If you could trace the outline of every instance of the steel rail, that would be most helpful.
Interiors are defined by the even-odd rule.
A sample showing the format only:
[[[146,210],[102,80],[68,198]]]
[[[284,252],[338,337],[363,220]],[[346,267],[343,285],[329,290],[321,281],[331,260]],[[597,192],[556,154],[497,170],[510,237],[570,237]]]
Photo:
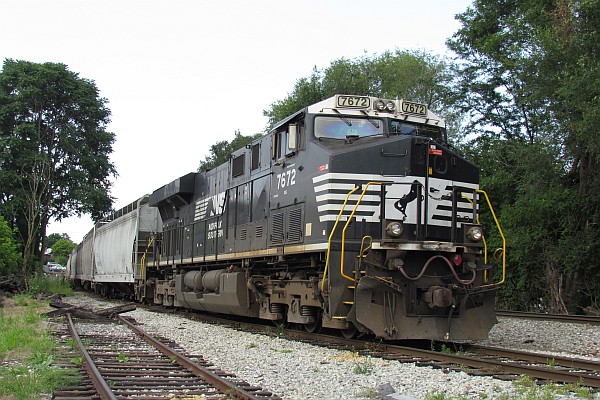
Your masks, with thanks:
[[[501,310],[497,310],[496,313],[497,316],[518,318],[533,319],[564,322],[581,323],[589,323],[595,325],[600,325],[600,317],[595,316],[558,314],[544,314],[540,313],[524,312]]]
[[[442,364],[452,364],[467,368],[475,368],[487,371],[491,375],[497,376],[513,374],[528,376],[532,378],[557,382],[578,384],[595,388],[600,388],[600,370],[596,362],[579,359],[542,354],[534,354],[538,361],[534,362],[532,357],[529,362],[542,364],[546,366],[531,366],[511,361],[504,361],[489,359],[483,359],[479,356],[468,356],[445,353],[392,344],[378,343],[354,339],[346,339],[330,335],[311,333],[285,329],[286,338],[294,340],[305,340],[317,345],[325,346],[330,345],[354,350],[363,349],[361,353],[380,357],[424,364],[428,361],[433,361]],[[201,314],[193,314],[194,319],[228,324],[239,327],[239,323],[223,318]],[[593,372],[593,374],[564,371],[564,368],[580,369]],[[532,354],[527,352],[521,352],[524,353],[512,359],[523,358],[523,354]],[[562,358],[570,362],[562,367]],[[507,350],[504,355],[505,358],[511,352],[515,350]],[[264,326],[257,325],[258,329],[264,331]],[[499,352],[494,357],[503,357]],[[552,364],[552,358],[556,359],[554,364]]]
[[[600,364],[592,362],[583,368],[578,368],[584,364],[577,365],[575,359],[571,360],[574,364],[567,367],[574,369],[583,369],[588,372],[579,372],[565,371],[563,367],[552,366],[552,356],[545,355],[539,356],[545,366],[529,365],[523,363],[493,359],[484,359],[479,356],[469,356],[457,354],[439,352],[391,344],[381,343],[375,344],[359,340],[345,339],[319,334],[313,334],[311,339],[325,343],[344,345],[356,349],[364,347],[363,353],[389,359],[402,358],[413,358],[415,363],[431,361],[447,365],[451,364],[466,368],[475,368],[487,371],[492,375],[512,374],[528,376],[532,378],[556,382],[578,384],[595,388],[600,388]],[[290,337],[310,337],[301,332],[290,332]],[[493,357],[500,357],[503,355],[499,352]],[[510,349],[504,356],[510,357]],[[523,353],[518,358],[524,358]],[[585,359],[580,361],[585,364]]]
[[[123,316],[118,316],[118,320],[127,326],[146,341],[168,357],[194,374],[235,399],[250,400],[258,400],[263,399],[265,397],[255,396],[207,369],[199,366],[187,357],[168,347],[127,320]]]
[[[442,353],[429,350],[423,350],[399,346],[382,345],[378,345],[383,348],[387,352],[418,357],[425,357],[439,362],[456,364],[461,366],[485,369],[494,372],[499,372],[512,374],[525,375],[533,378],[557,382],[578,384],[595,388],[600,388],[600,375],[567,371],[549,366],[547,367],[520,364],[512,361],[486,360],[476,356],[468,356]],[[600,374],[600,370],[593,371]]]
[[[79,349],[83,355],[84,359],[84,365],[96,391],[102,400],[117,400],[117,398],[99,371],[85,347],[76,331],[70,312],[66,314],[68,328],[71,335],[76,342]]]
[[[590,360],[554,355],[542,354],[526,351],[493,347],[474,345],[467,345],[466,348],[470,351],[481,353],[492,356],[499,357],[509,357],[512,359],[518,359],[537,363],[576,369],[598,371],[600,374],[600,362]]]

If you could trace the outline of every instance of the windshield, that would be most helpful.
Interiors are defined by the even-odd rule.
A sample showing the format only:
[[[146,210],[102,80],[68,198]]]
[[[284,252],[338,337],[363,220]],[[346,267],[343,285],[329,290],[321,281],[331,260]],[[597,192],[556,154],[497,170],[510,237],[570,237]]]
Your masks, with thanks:
[[[390,126],[390,134],[415,135],[418,133],[416,125],[414,124],[403,122],[404,121],[392,120]]]
[[[426,125],[417,125],[413,123],[409,123],[399,120],[392,120],[390,124],[390,134],[411,135],[417,135],[430,137],[436,141],[445,141],[445,139],[443,128]]]
[[[337,139],[356,138],[383,134],[383,124],[381,120],[372,118],[357,118],[342,116],[326,116],[315,118],[315,136],[318,138],[332,138]]]

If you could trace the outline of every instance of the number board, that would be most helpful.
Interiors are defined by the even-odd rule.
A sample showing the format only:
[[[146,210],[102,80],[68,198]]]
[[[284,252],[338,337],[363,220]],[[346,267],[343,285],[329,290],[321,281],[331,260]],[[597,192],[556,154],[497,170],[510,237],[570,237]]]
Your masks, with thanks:
[[[341,108],[370,108],[371,104],[370,98],[366,96],[351,96],[339,95],[336,99],[336,107]]]
[[[404,113],[408,113],[422,115],[426,116],[427,114],[427,106],[423,104],[415,103],[407,101],[403,101],[402,104],[402,110]]]

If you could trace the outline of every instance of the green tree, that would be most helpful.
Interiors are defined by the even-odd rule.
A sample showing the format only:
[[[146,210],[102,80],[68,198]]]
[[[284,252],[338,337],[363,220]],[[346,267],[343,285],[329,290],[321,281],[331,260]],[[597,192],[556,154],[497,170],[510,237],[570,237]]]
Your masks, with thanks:
[[[596,132],[600,122],[600,69],[597,59],[600,52],[600,2],[575,0],[508,1],[477,0],[458,18],[462,26],[447,43],[459,57],[454,98],[470,121],[464,133],[477,138],[465,147],[479,152],[479,161],[484,165],[481,182],[494,188],[493,196],[501,205],[500,210],[511,245],[509,256],[513,266],[513,279],[521,285],[508,285],[505,294],[521,307],[527,307],[529,298],[542,298],[553,311],[572,311],[599,302],[600,284],[600,262],[595,254],[600,241],[600,233],[594,228],[600,221],[599,163],[600,139]],[[530,291],[529,296],[523,296],[522,290]]]
[[[424,103],[447,118],[456,119],[447,100],[447,87],[452,79],[451,67],[440,57],[424,51],[408,51],[396,50],[392,52],[388,51],[379,55],[365,56],[354,59],[343,58],[332,61],[327,68],[320,70],[315,68],[310,76],[298,79],[289,95],[285,98],[274,102],[263,114],[269,118],[268,129],[280,120],[307,106],[337,94],[371,95],[388,98],[404,98]]]
[[[496,140],[485,137],[472,143],[469,150],[471,159],[482,168],[484,189],[490,194],[496,209],[501,211],[500,217],[505,236],[509,239],[507,282],[498,299],[502,308],[529,309],[537,306],[541,299],[560,302],[560,297],[556,296],[561,288],[559,282],[563,279],[563,287],[569,287],[574,283],[569,275],[558,278],[564,271],[560,256],[557,252],[564,233],[565,216],[570,215],[570,200],[576,195],[576,191],[564,185],[562,176],[563,163],[553,146],[544,146],[523,141]],[[488,243],[499,243],[499,238],[492,236],[496,230],[489,229]],[[565,311],[563,304],[555,303],[545,303],[555,310]],[[483,220],[493,222],[489,216]]]
[[[270,105],[269,109],[263,111],[263,115],[269,117],[267,131],[279,121],[309,105],[326,98],[323,91],[321,80],[321,73],[315,68],[309,77],[304,77],[297,80],[291,93],[286,98],[276,101]]]
[[[229,161],[232,152],[241,148],[252,142],[254,140],[262,136],[260,133],[255,135],[247,136],[242,135],[239,130],[236,130],[234,139],[230,142],[226,141],[219,141],[210,146],[210,152],[200,164],[197,170],[200,172],[212,169],[219,165]]]
[[[46,239],[46,247],[49,248],[53,248],[54,244],[60,240],[63,239],[70,240],[70,238],[68,234],[64,233],[61,234],[57,233],[53,233],[49,235],[48,235]]]
[[[68,259],[72,251],[77,245],[77,244],[72,241],[68,239],[59,239],[52,248],[52,254],[56,262],[62,265],[66,265]]]
[[[8,224],[2,216],[0,216],[0,275],[5,275],[17,273],[21,257],[17,245],[14,239],[13,233]]]
[[[469,119],[468,134],[485,132],[486,134],[510,140],[527,140],[531,142],[552,128],[554,124],[546,103],[536,92],[532,80],[539,72],[537,64],[540,56],[539,44],[535,41],[538,18],[534,18],[522,8],[517,0],[502,1],[478,0],[466,12],[457,16],[463,27],[448,41],[448,45],[460,58],[456,64],[459,82],[455,98]],[[541,9],[534,12],[539,13]]]
[[[80,77],[63,64],[53,63],[38,64],[29,62],[6,59],[0,77],[0,213],[6,217],[10,225],[17,228],[19,237],[23,244],[23,275],[27,275],[39,261],[44,251],[43,240],[48,222],[52,219],[59,221],[71,215],[90,213],[95,220],[110,208],[112,200],[108,193],[110,186],[109,177],[116,174],[114,166],[109,159],[115,136],[106,130],[110,113],[94,82]]]

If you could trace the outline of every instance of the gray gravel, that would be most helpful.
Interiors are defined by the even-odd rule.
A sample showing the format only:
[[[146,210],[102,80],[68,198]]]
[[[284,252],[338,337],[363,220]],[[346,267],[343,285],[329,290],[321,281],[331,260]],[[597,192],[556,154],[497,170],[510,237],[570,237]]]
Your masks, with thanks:
[[[600,360],[600,327],[588,324],[563,323],[551,321],[535,321],[523,319],[499,317],[499,322],[491,331],[488,340],[479,343],[485,345],[509,348],[535,352],[552,353],[568,356]]]
[[[125,314],[135,318],[147,331],[173,339],[185,348],[190,354],[202,354],[205,359],[247,381],[272,391],[286,400],[307,399],[378,399],[377,385],[388,383],[396,390],[396,395],[411,399],[422,399],[442,392],[446,396],[439,398],[491,399],[521,398],[512,383],[486,377],[474,377],[461,372],[451,372],[374,358],[359,356],[353,352],[333,350],[270,336],[249,333],[189,320],[179,316],[157,313],[139,309]],[[588,325],[525,321],[511,318],[500,318],[500,323],[494,327],[490,334],[490,339],[482,344],[533,351],[541,351],[580,357],[595,358],[600,348],[600,328]],[[77,296],[63,299],[69,303],[96,309],[108,307],[108,303],[95,298]],[[555,398],[578,398],[572,395]]]

